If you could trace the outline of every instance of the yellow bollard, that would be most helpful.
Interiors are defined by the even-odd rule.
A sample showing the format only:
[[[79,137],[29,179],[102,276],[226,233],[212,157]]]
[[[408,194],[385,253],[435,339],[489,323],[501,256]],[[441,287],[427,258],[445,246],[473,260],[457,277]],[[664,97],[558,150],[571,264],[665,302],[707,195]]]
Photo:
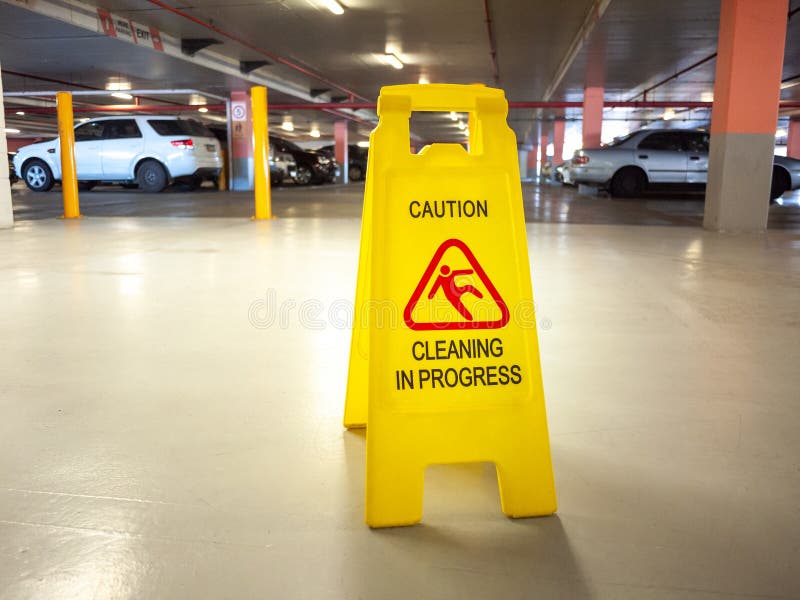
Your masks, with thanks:
[[[221,157],[222,167],[217,179],[217,187],[219,191],[226,191],[228,188],[228,166],[227,168],[228,160],[228,155],[226,150],[222,148],[221,153]]]
[[[255,86],[251,88],[252,122],[255,148],[254,149],[254,166],[255,220],[273,219],[271,204],[271,197],[269,163],[268,117],[267,112],[267,89],[262,86]]]
[[[74,123],[71,93],[59,91],[56,95],[57,105],[58,127],[60,142],[61,176],[64,210],[63,218],[81,218],[80,214],[74,143]]]

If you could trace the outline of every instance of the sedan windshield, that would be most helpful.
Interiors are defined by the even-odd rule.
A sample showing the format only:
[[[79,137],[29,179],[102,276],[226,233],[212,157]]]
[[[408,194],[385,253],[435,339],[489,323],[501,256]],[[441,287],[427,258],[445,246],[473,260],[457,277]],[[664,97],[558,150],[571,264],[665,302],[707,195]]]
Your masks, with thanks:
[[[302,152],[303,150],[298,146],[292,142],[291,142],[287,140],[281,140],[281,141],[285,148],[287,148],[292,151],[298,152]]]

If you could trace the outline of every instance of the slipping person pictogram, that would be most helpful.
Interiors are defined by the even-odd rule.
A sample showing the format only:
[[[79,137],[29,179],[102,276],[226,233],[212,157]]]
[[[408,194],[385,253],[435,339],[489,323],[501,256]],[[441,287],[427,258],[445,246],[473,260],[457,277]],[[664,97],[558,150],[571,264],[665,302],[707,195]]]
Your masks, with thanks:
[[[506,305],[496,288],[466,243],[457,239],[448,239],[439,246],[419,281],[404,310],[404,322],[411,330],[428,330],[495,329],[504,327],[509,321],[510,315]],[[452,314],[443,319],[436,316],[430,309],[421,311],[415,316],[415,309],[422,298],[423,303],[432,300],[440,290],[459,315]],[[477,302],[468,308],[469,301],[463,297],[469,294],[485,302],[481,308],[488,312],[485,318],[473,313],[477,306]],[[472,275],[471,282],[461,285],[455,281],[458,276]],[[464,269],[454,269],[453,264],[461,266],[464,262],[468,263]],[[451,253],[448,257],[443,257],[447,251]]]
[[[473,316],[467,308],[461,301],[461,297],[466,294],[472,294],[480,299],[484,296],[478,289],[471,285],[467,285],[459,286],[456,282],[456,277],[475,273],[472,269],[451,270],[448,265],[443,265],[440,270],[440,274],[436,280],[428,295],[428,299],[433,299],[438,289],[441,288],[446,298],[461,315],[469,321],[473,321]]]

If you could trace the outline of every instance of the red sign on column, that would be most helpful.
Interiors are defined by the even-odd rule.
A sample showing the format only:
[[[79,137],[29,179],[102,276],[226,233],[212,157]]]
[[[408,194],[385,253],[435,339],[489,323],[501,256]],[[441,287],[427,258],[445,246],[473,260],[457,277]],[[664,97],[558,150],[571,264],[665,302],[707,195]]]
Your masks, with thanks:
[[[154,27],[149,27],[150,31],[152,43],[155,50],[164,52],[164,48],[162,40],[160,36],[160,33],[158,29]]]
[[[97,9],[99,19],[103,30],[104,34],[111,37],[117,37],[116,30],[115,30],[113,18],[110,12],[101,8]]]

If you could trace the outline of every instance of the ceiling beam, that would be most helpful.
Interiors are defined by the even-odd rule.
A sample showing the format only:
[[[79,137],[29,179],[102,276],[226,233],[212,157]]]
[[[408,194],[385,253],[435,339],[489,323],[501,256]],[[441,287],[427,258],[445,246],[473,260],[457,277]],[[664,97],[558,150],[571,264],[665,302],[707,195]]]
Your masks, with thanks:
[[[572,64],[583,45],[590,35],[610,4],[611,0],[595,0],[589,10],[581,26],[576,33],[564,56],[558,66],[550,82],[545,91],[544,96],[545,101],[549,100],[555,92]]]

